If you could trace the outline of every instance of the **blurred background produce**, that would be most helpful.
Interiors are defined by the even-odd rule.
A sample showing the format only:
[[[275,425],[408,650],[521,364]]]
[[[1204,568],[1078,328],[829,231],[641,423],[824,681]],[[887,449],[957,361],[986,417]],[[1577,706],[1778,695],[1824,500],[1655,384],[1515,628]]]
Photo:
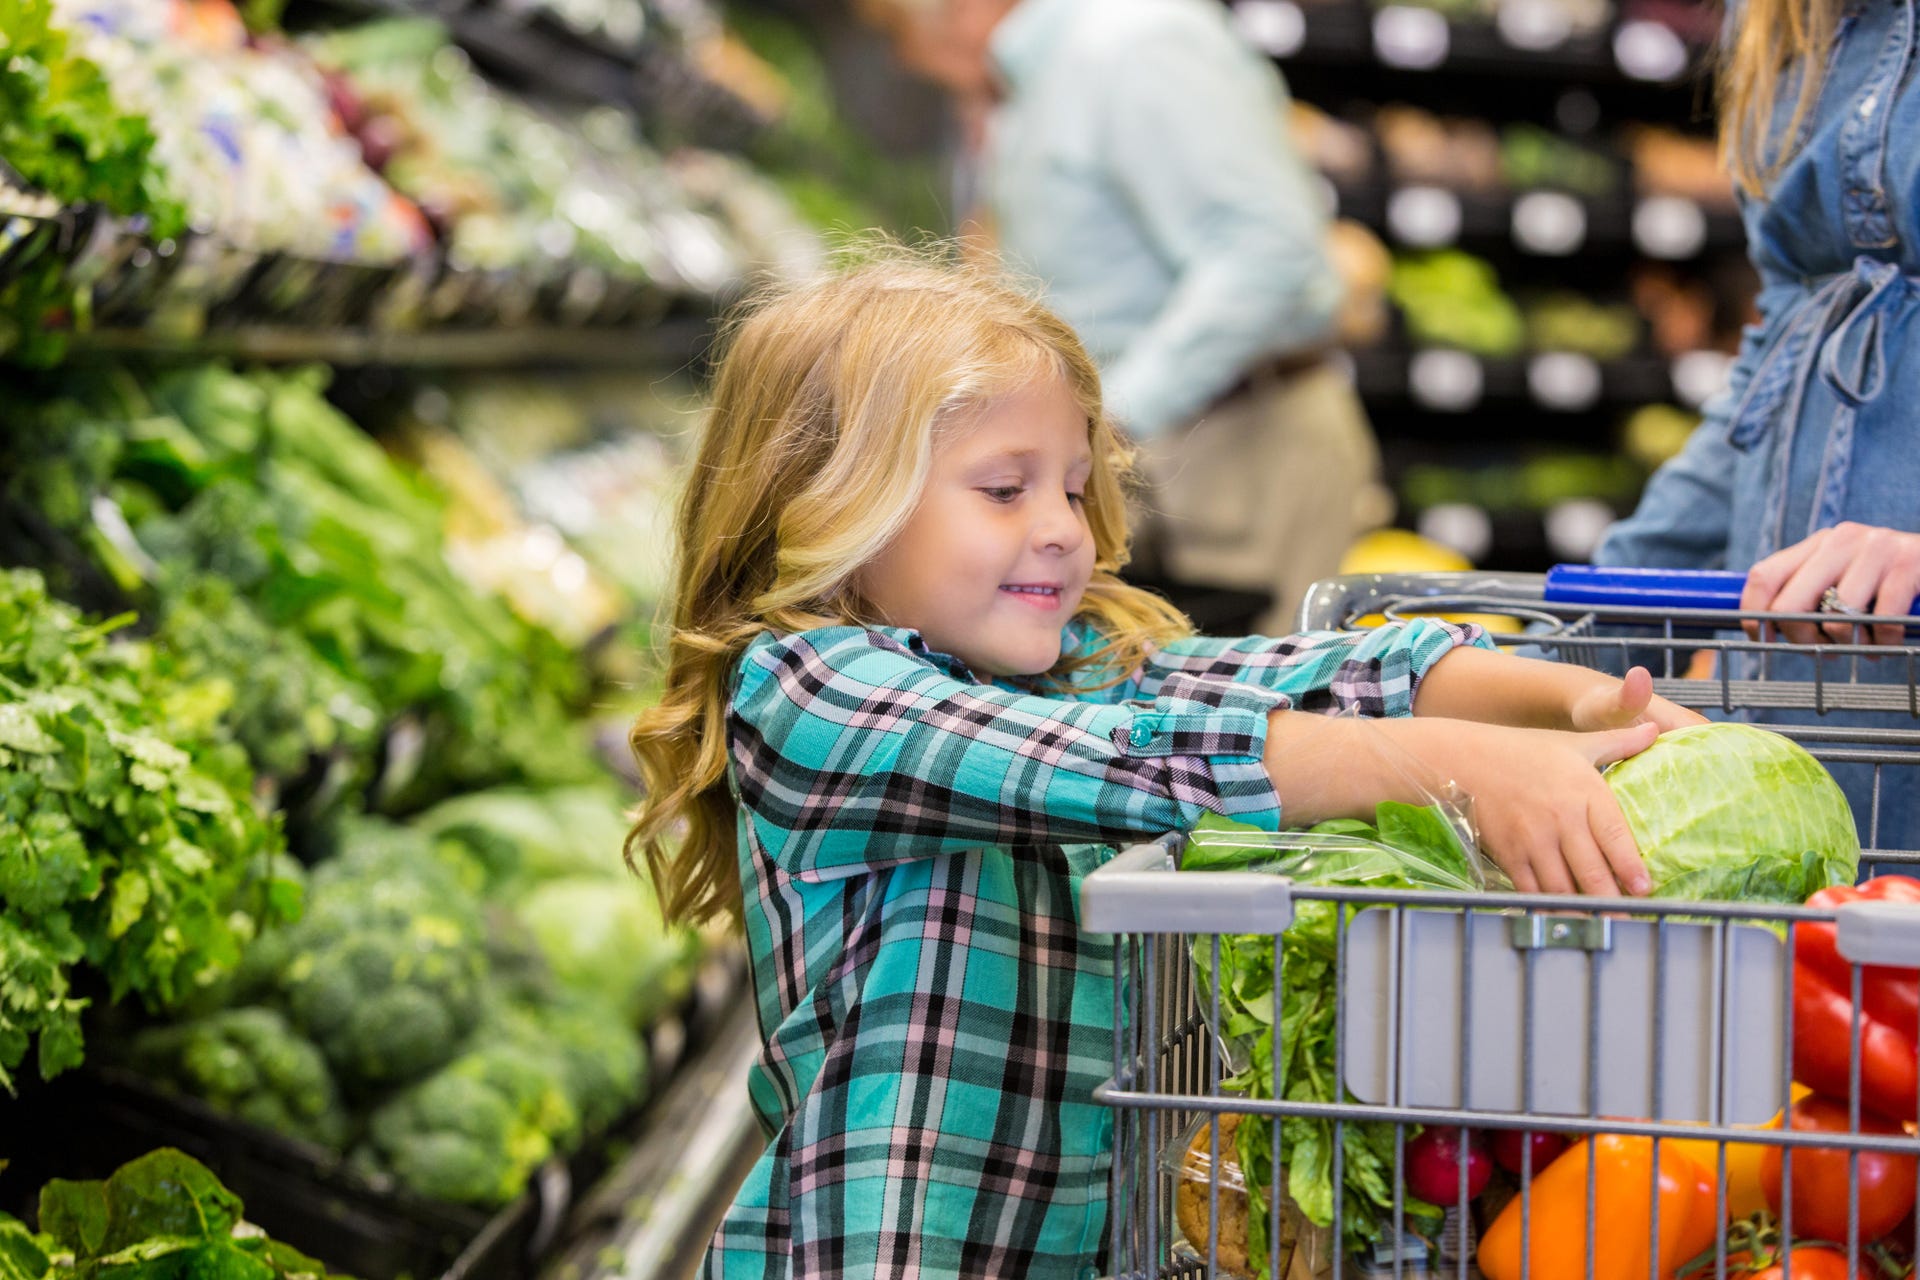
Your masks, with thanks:
[[[758,1039],[737,943],[670,930],[621,855],[632,782],[624,729],[656,687],[673,502],[701,411],[714,316],[762,283],[814,271],[847,233],[948,234],[974,203],[960,125],[843,0],[0,0],[0,736],[0,1026],[0,1211],[35,1225],[49,1178],[200,1181],[206,1170],[145,1153],[175,1146],[217,1173],[233,1212],[183,1248],[294,1276],[325,1268],[364,1276],[673,1274],[758,1140],[739,1081]],[[1352,572],[1540,566],[1584,557],[1721,386],[1752,300],[1739,226],[1692,72],[1714,26],[1704,7],[1595,0],[1451,0],[1431,5],[1439,47],[1382,38],[1408,6],[1353,0],[1235,0],[1236,23],[1288,76],[1292,134],[1320,176],[1346,296],[1339,341],[1382,442],[1398,512],[1348,557]],[[0,1258],[48,1250],[26,1227],[0,1218]],[[275,1243],[233,1228],[241,1203]]]

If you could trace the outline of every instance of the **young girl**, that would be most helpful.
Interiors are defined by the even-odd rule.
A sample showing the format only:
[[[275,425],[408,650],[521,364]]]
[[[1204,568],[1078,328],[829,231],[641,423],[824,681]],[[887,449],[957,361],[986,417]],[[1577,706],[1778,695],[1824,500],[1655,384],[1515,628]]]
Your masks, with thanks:
[[[1644,892],[1644,871],[1597,767],[1645,748],[1659,729],[1698,719],[1652,696],[1644,671],[1625,680],[1491,653],[1477,635],[1434,621],[1284,638],[1196,638],[1162,601],[1123,584],[1125,447],[1102,409],[1098,376],[1071,330],[1025,295],[957,268],[900,260],[872,263],[763,303],[734,329],[679,520],[680,557],[667,692],[630,735],[648,788],[628,849],[645,857],[668,914],[683,921],[730,915],[745,925],[766,1049],[751,1075],[751,1097],[772,1139],[714,1237],[709,1277],[1084,1277],[1103,1251],[1111,1121],[1090,1097],[1112,1056],[1112,941],[1077,929],[1079,881],[1123,844],[1221,813],[1271,829],[1354,814],[1415,790],[1393,755],[1472,794],[1487,848],[1523,889]]]

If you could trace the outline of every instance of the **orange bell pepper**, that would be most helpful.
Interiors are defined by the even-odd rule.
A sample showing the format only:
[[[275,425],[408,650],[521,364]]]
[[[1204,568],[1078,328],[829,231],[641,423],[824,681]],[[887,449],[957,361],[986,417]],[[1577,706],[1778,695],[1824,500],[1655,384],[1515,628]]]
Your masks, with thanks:
[[[1571,1280],[1585,1275],[1589,1233],[1593,1236],[1593,1280],[1644,1280],[1649,1274],[1649,1250],[1655,1182],[1652,1139],[1644,1137],[1602,1135],[1571,1147],[1535,1178],[1525,1200],[1530,1203],[1526,1275],[1529,1280]],[[1677,1269],[1712,1245],[1718,1228],[1714,1176],[1669,1140],[1661,1144],[1658,1169],[1659,1239],[1658,1276],[1671,1278]],[[1482,1238],[1477,1262],[1486,1280],[1522,1280],[1522,1196],[1511,1200]],[[1587,1172],[1590,1161],[1594,1169],[1594,1223],[1587,1221]]]
[[[1728,1142],[1726,1146],[1726,1181],[1727,1219],[1731,1222],[1744,1220],[1767,1208],[1760,1177],[1761,1159],[1770,1148],[1763,1144]],[[1712,1177],[1718,1177],[1720,1144],[1706,1139],[1669,1139],[1676,1149],[1693,1159]],[[1812,1092],[1804,1086],[1796,1083],[1792,1087],[1792,1101],[1797,1102]],[[1778,1113],[1761,1128],[1778,1130],[1783,1125],[1784,1113]]]

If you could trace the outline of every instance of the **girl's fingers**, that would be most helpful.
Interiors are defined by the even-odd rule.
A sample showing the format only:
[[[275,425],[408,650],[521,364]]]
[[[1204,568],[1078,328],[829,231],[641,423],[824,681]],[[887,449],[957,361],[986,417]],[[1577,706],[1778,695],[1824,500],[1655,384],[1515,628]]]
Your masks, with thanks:
[[[1612,793],[1604,788],[1590,799],[1586,823],[1597,849],[1609,867],[1614,881],[1629,894],[1640,897],[1650,891],[1651,883],[1630,828]]]
[[[1523,893],[1540,893],[1539,884],[1530,867],[1521,862],[1509,872],[1509,878],[1516,892]]]
[[[1557,844],[1550,841],[1534,845],[1531,857],[1531,864],[1540,892],[1555,894],[1572,894],[1576,891],[1574,883],[1569,874],[1566,860]]]
[[[1629,724],[1645,712],[1653,697],[1653,684],[1650,672],[1644,666],[1635,666],[1627,672],[1617,693],[1620,718],[1615,723]]]
[[[1595,767],[1600,768],[1637,754],[1652,744],[1659,732],[1659,727],[1649,720],[1619,729],[1576,735],[1577,748]]]
[[[1568,828],[1562,835],[1561,854],[1566,866],[1570,869],[1580,892],[1590,896],[1619,896],[1620,888],[1606,858],[1590,833],[1582,826]]]

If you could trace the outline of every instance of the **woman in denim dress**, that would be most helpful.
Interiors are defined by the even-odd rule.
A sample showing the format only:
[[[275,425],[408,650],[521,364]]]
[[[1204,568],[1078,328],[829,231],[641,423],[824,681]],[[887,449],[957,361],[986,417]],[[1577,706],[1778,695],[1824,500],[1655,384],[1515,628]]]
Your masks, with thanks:
[[[1720,91],[1723,148],[1738,181],[1750,255],[1760,275],[1759,321],[1746,331],[1728,390],[1707,405],[1704,421],[1683,452],[1654,475],[1635,514],[1613,527],[1594,559],[1604,565],[1751,570],[1745,608],[1905,614],[1920,591],[1920,307],[1920,92],[1915,89],[1919,15],[1915,0],[1749,0],[1729,17]],[[1874,770],[1864,763],[1834,769],[1853,799],[1863,841],[1882,849],[1920,849],[1920,769]],[[1917,675],[1907,657],[1825,659],[1818,672],[1827,686],[1850,679],[1905,686]],[[1882,713],[1759,713],[1756,719],[1829,725],[1920,727]],[[1813,681],[1813,660],[1772,658],[1765,674],[1772,681]],[[1787,638],[1853,640],[1851,627],[1798,629]],[[1736,654],[1734,678],[1756,678],[1758,658]],[[1862,640],[1902,644],[1898,629],[1882,628]]]

